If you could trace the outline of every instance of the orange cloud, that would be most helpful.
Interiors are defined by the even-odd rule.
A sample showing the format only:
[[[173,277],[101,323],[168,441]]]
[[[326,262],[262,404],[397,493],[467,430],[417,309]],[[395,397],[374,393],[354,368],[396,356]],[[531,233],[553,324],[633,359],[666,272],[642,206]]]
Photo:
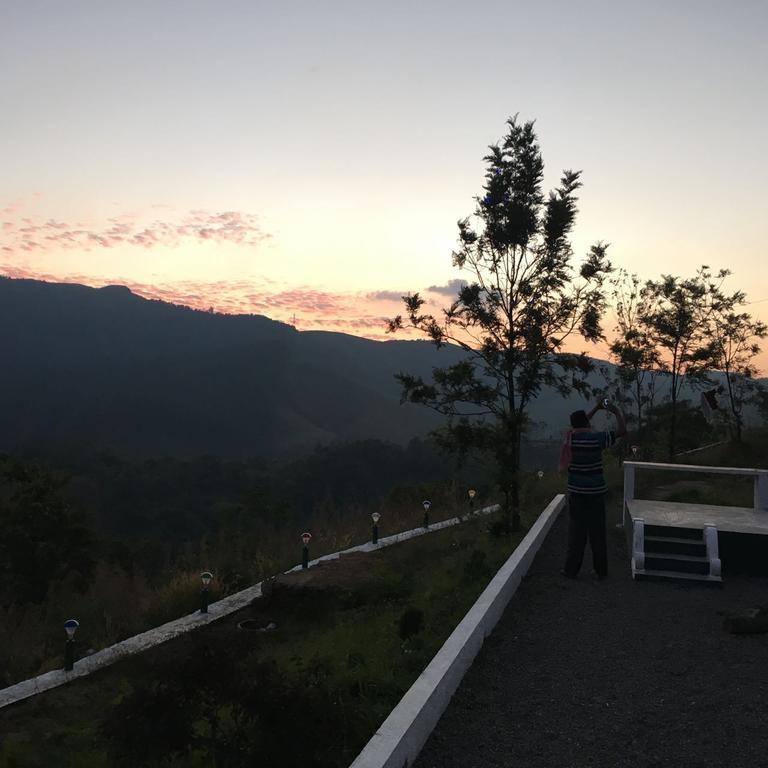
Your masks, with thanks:
[[[147,299],[155,299],[200,310],[212,309],[221,314],[258,314],[296,326],[300,331],[329,331],[345,333],[379,341],[398,339],[424,339],[423,335],[408,329],[396,334],[386,334],[386,321],[402,311],[402,299],[392,297],[400,292],[382,291],[363,293],[332,292],[306,286],[288,287],[262,275],[256,280],[212,281],[175,281],[171,283],[144,283],[121,278],[100,279],[78,274],[57,275],[0,261],[0,273],[10,277],[83,284],[98,287],[113,284],[125,285],[136,294]],[[580,337],[575,336],[566,342],[565,351],[576,352],[583,351],[591,357],[608,359],[608,348],[606,344],[586,345]],[[763,372],[768,368],[768,357],[764,351],[756,362]],[[603,328],[610,339],[613,319],[607,316]]]
[[[371,300],[364,294],[326,291],[307,286],[289,287],[279,285],[270,279],[261,277],[256,281],[243,280],[206,282],[194,281],[175,281],[171,284],[138,282],[126,279],[101,279],[79,274],[56,275],[27,267],[0,263],[0,274],[19,279],[33,279],[55,282],[77,283],[98,287],[113,284],[124,285],[136,294],[148,299],[155,299],[200,310],[212,309],[223,314],[260,314],[286,323],[295,324],[299,330],[321,330],[341,332],[378,340],[391,339],[391,335],[386,334],[386,321],[396,313],[389,311],[393,301]],[[411,333],[398,334],[398,338],[410,338]]]

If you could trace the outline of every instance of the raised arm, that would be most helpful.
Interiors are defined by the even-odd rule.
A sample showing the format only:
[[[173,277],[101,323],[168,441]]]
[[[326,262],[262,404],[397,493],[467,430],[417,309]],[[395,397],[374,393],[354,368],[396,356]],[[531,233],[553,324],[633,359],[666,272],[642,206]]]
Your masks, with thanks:
[[[626,425],[625,419],[622,412],[618,409],[619,408],[611,403],[608,407],[608,410],[613,413],[616,417],[618,424],[617,439],[623,437],[627,434]]]
[[[586,414],[588,419],[591,421],[592,417],[594,416],[596,412],[604,408],[601,398],[597,403],[592,409],[591,411]]]

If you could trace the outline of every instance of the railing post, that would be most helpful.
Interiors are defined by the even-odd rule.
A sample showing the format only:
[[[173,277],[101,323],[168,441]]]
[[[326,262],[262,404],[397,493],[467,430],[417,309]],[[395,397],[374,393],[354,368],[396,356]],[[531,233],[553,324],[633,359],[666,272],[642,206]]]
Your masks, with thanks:
[[[764,511],[768,512],[768,470],[758,470],[755,476],[754,483],[754,507],[756,511]]]
[[[621,520],[624,524],[624,532],[627,538],[627,546],[631,557],[632,553],[632,519],[629,513],[629,507],[628,502],[635,498],[635,467],[624,461],[624,499],[621,503]]]
[[[706,545],[707,557],[710,565],[709,576],[721,577],[721,561],[719,558],[719,552],[718,535],[716,526],[712,524],[705,524],[704,529],[704,537]]]
[[[624,498],[625,502],[634,499],[635,481],[635,465],[625,463],[624,470]]]
[[[635,573],[645,569],[644,544],[644,520],[639,518],[634,520],[633,533],[632,558],[632,573],[634,579]]]

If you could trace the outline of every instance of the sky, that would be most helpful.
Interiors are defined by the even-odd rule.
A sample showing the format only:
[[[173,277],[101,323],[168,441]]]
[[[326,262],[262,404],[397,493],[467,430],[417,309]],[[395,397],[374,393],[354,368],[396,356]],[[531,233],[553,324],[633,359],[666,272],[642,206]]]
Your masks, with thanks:
[[[385,339],[385,320],[402,311],[402,294],[420,291],[437,309],[455,296],[456,281],[470,276],[452,266],[451,252],[457,245],[457,220],[472,214],[483,185],[487,147],[502,140],[510,116],[534,122],[545,165],[544,192],[556,186],[563,169],[582,170],[579,213],[572,237],[576,265],[595,241],[609,242],[609,260],[648,281],[669,273],[691,278],[701,264],[733,271],[724,288],[747,292],[748,311],[768,323],[766,94],[768,1],[528,2],[312,2],[240,0],[133,0],[129,3],[73,0],[1,0],[0,16],[0,274],[93,285],[124,284],[143,295],[223,312],[252,312],[295,323],[299,330],[338,330],[375,339]],[[570,348],[603,357],[606,350],[578,340]],[[768,352],[756,361],[768,371]]]

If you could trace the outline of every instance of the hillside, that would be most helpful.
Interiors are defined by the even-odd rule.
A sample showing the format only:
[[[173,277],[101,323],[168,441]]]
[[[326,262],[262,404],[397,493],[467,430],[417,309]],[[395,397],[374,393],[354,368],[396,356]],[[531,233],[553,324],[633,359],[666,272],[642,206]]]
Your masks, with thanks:
[[[0,318],[2,358],[9,363],[0,382],[0,396],[5,407],[0,415],[0,449],[77,440],[106,446],[129,454],[191,456],[206,453],[233,457],[289,453],[336,439],[351,440],[372,436],[400,443],[439,426],[440,418],[425,409],[399,403],[399,389],[392,375],[401,368],[428,373],[430,366],[453,361],[456,350],[437,352],[426,342],[375,342],[334,333],[299,333],[290,326],[263,317],[214,315],[139,297],[119,286],[95,289],[82,286],[4,279],[0,281]]]
[[[293,327],[258,315],[218,315],[139,297],[121,285],[95,289],[80,285],[0,278],[0,352],[4,363],[0,386],[0,450],[79,443],[108,448],[132,456],[194,456],[211,453],[226,458],[300,455],[320,443],[374,438],[402,444],[441,425],[441,417],[426,408],[400,403],[400,388],[393,375],[401,371],[430,377],[432,367],[451,365],[464,354],[454,345],[438,350],[428,341],[374,341],[339,333],[296,331]],[[558,436],[567,425],[568,413],[586,405],[579,395],[564,399],[546,388],[530,408],[534,437]],[[602,388],[602,376],[595,371],[589,383]]]

